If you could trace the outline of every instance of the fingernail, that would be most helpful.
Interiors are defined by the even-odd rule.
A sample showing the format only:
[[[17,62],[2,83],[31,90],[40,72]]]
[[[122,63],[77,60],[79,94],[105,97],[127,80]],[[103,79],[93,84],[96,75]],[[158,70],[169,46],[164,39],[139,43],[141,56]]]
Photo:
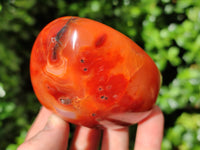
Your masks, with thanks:
[[[54,128],[59,125],[65,123],[64,120],[63,120],[56,115],[54,114],[53,114],[49,117],[44,129],[47,130],[45,129],[50,129]]]

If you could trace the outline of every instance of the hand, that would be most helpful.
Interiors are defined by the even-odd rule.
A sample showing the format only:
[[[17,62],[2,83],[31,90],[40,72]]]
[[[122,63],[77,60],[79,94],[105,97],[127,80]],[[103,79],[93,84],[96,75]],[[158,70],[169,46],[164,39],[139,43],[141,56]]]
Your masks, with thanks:
[[[28,133],[24,143],[18,147],[18,150],[66,150],[68,146],[69,128],[69,124],[57,116],[53,114],[48,110],[43,107],[42,108]],[[151,113],[145,120],[139,122],[138,125],[136,136],[135,146],[134,150],[160,150],[163,134],[164,118],[162,113],[158,106],[154,106]],[[71,145],[70,150],[93,150],[98,149],[99,143],[101,136],[101,131],[97,129],[92,129],[81,126],[77,126]],[[129,144],[129,134],[128,127],[123,127],[120,129],[112,129],[108,128],[103,131],[102,142],[102,150],[128,150]]]

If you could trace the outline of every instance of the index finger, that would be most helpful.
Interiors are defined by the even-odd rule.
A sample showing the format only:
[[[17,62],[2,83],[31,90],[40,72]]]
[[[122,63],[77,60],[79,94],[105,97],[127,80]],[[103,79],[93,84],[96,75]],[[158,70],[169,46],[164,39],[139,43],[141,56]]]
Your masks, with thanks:
[[[26,141],[33,137],[34,136],[45,127],[46,124],[50,115],[53,113],[47,109],[43,105],[37,116],[34,122],[28,132],[25,140]]]

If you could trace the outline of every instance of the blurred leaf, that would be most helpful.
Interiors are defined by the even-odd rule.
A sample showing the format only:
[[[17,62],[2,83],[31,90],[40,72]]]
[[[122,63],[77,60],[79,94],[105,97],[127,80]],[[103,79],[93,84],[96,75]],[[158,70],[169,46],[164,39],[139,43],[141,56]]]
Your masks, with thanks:
[[[4,84],[0,83],[0,98],[4,97],[6,94],[5,89],[4,91],[3,85]]]
[[[177,125],[173,128],[171,128],[168,130],[166,138],[170,140],[171,141],[173,145],[177,146],[180,145],[181,141],[182,141],[181,137],[182,137],[185,130],[184,127],[180,126],[181,125]]]
[[[175,125],[167,130],[166,138],[163,141],[162,146],[162,150],[164,150],[168,148],[172,149],[172,145],[175,148],[182,150],[188,150],[195,149],[199,148],[199,144],[200,138],[199,139],[200,133],[197,132],[200,130],[200,114],[194,114],[182,113],[182,114],[176,121]]]
[[[179,108],[192,108],[199,109],[200,107],[200,75],[199,77],[200,67],[198,66],[192,66],[194,67],[186,68],[179,68],[177,78],[168,86],[170,87],[162,87],[160,91],[160,96],[158,99],[157,103],[162,109],[164,111],[167,113],[170,113]]]
[[[162,142],[161,149],[164,150],[172,150],[172,145],[170,141],[166,138],[164,138]]]
[[[200,114],[194,114],[192,115],[187,113],[183,113],[177,120],[176,124],[179,124],[183,126],[184,128],[192,130],[198,130],[196,129],[200,128]]]
[[[181,62],[181,60],[178,56],[180,51],[179,50],[177,47],[170,47],[168,51],[168,59],[173,66],[176,66],[180,64]]]
[[[16,144],[9,144],[6,148],[6,150],[16,150],[20,144],[22,144],[24,142],[27,132],[23,130],[22,130],[19,136],[17,137],[16,137],[15,141],[16,139]]]

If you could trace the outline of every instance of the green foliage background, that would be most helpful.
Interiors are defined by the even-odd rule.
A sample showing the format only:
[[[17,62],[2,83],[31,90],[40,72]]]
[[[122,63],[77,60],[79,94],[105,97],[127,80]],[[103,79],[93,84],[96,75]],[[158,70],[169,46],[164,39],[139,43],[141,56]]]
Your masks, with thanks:
[[[33,0],[1,0],[0,3],[0,142],[1,140],[0,149],[13,150],[23,141],[27,131],[30,126],[40,107],[40,105],[35,96],[32,90],[29,75],[29,60],[31,49],[35,39],[39,32],[46,24],[55,19],[62,16],[77,16],[90,18],[99,21],[112,27],[128,36],[141,46],[154,60],[162,73],[163,79],[163,84],[161,88],[157,103],[165,114],[165,133],[162,145],[162,150],[200,150],[200,0],[101,0],[51,0],[47,1]]]

